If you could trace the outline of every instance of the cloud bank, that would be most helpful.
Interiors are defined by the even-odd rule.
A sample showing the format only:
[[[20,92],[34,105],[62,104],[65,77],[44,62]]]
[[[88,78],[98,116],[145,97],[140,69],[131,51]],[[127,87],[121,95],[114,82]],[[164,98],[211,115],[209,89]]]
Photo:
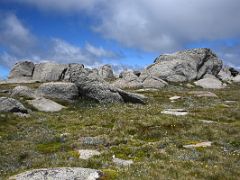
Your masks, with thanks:
[[[119,57],[120,55],[110,51],[106,50],[101,47],[96,47],[88,43],[83,47],[79,47],[63,40],[58,38],[52,38],[46,41],[42,41],[36,37],[30,31],[14,14],[5,14],[0,22],[0,46],[4,47],[4,51],[0,52],[0,65],[7,67],[11,67],[15,63],[20,60],[25,60],[27,59],[35,62],[48,61],[54,61],[60,63],[82,63],[86,65],[93,66],[101,63],[103,59],[107,59],[109,58],[114,59]]]
[[[27,5],[31,7],[35,7],[45,12],[54,12],[62,15],[77,14],[85,14],[93,19],[91,26],[93,31],[98,33],[105,38],[113,40],[129,48],[135,48],[143,51],[154,52],[172,52],[177,50],[184,49],[190,44],[201,42],[211,42],[228,39],[240,39],[240,25],[239,21],[240,13],[240,0],[203,0],[199,1],[189,0],[123,0],[66,0],[43,0],[39,1],[31,0],[11,0],[11,2]],[[240,66],[239,57],[240,57],[239,46],[230,47],[226,44],[220,44],[223,46],[215,48],[218,54],[227,61],[237,66]],[[96,49],[89,47],[85,47],[88,52],[96,53]],[[74,48],[65,53],[69,55],[71,51],[73,53],[83,51],[74,49]],[[96,54],[104,54],[100,48]],[[21,34],[23,35],[30,32],[25,32],[23,27]],[[81,60],[83,55],[82,53],[78,55]],[[13,46],[12,49],[16,48],[17,48]]]

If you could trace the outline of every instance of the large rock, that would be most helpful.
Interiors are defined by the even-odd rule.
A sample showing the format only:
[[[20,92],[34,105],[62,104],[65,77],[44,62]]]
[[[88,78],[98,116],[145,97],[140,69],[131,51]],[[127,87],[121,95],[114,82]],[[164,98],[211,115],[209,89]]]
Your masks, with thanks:
[[[222,80],[223,81],[231,81],[233,77],[230,70],[229,71],[229,67],[223,67],[219,73],[218,74],[218,78]]]
[[[12,90],[11,97],[20,97],[35,98],[36,96],[35,91],[32,89],[26,86],[18,86],[16,87]]]
[[[97,76],[96,74],[91,72],[91,71],[84,69],[82,69],[81,75],[76,77],[72,77],[73,82],[75,83],[78,88],[81,95],[81,96],[89,98],[94,100],[100,103],[107,103],[124,102],[141,103],[145,103],[145,102],[147,98],[141,95],[130,93],[124,91],[111,85]]]
[[[10,73],[9,78],[10,79],[28,80],[29,80],[33,79],[32,78],[34,67],[34,63],[27,61],[23,61],[25,62],[19,62],[15,64]]]
[[[61,111],[64,107],[65,109],[65,107],[51,100],[43,98],[37,98],[33,100],[28,100],[27,102],[35,108],[40,111],[45,112],[56,112]]]
[[[77,86],[73,83],[65,82],[52,82],[48,83],[45,83],[39,86],[39,87],[36,92],[37,95],[39,96],[43,96],[49,98],[54,98],[62,100],[70,101],[75,100],[78,98],[79,94]]]
[[[82,75],[81,74],[81,73],[84,68],[84,65],[82,64],[69,64],[66,72],[64,78],[65,81],[74,81],[74,79],[72,79],[72,77],[76,78]]]
[[[148,72],[144,72],[140,77],[136,75],[133,71],[125,71],[121,73],[118,80],[113,83],[114,86],[123,89],[135,89],[148,88],[152,88],[159,89],[164,87],[168,84],[167,83],[159,78],[153,76],[149,73]]]
[[[11,112],[18,113],[18,112],[22,113],[26,113],[28,112],[26,108],[25,108],[23,104],[22,104],[18,101],[14,99],[5,97],[0,97],[0,112]]]
[[[136,75],[135,75],[133,71],[124,71],[119,75],[119,79],[113,83],[114,86],[118,88],[125,89],[138,89],[143,88],[143,84],[141,79]]]
[[[99,76],[105,80],[114,80],[115,78],[111,65],[103,65],[105,66],[101,66],[98,70],[98,72]]]
[[[189,81],[198,80],[202,78],[205,74],[211,74],[215,76],[217,75],[222,68],[222,61],[209,49],[203,48],[201,49],[195,49],[184,51],[177,52],[172,54],[167,54],[159,56],[155,61],[155,63],[151,65],[145,70],[154,76],[167,81],[170,82],[185,82]]]
[[[156,77],[157,76],[154,76],[147,72],[145,72],[141,74],[140,79],[141,79],[143,84],[143,88],[149,88],[160,89],[168,85],[168,83],[161,79]]]
[[[53,180],[96,180],[101,178],[103,174],[101,171],[93,169],[85,168],[64,167],[63,167],[61,168],[56,168],[42,169],[38,169],[32,170],[13,176],[8,179],[13,180],[46,180],[44,179]]]
[[[194,81],[195,85],[196,85],[206,89],[221,89],[226,87],[227,86],[218,79],[216,78],[205,78],[200,80],[199,80],[195,82]]]
[[[240,83],[240,75],[237,75],[237,76],[233,78],[233,82],[238,83]]]
[[[39,63],[41,64],[36,64],[35,67],[33,75],[33,80],[36,80],[44,82],[49,81],[58,81],[63,80],[68,67],[68,65],[61,64],[49,63]]]

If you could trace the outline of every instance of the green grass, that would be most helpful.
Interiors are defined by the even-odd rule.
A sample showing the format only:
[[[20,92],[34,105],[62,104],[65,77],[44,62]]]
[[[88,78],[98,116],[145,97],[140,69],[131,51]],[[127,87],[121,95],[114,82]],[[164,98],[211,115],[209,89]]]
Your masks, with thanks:
[[[187,95],[188,91],[200,89],[190,89],[180,86],[174,85],[156,92],[141,93],[149,97],[149,103],[145,105],[129,104],[114,104],[102,105],[82,99],[73,104],[65,104],[68,108],[58,113],[44,113],[34,110],[30,118],[22,118],[8,113],[0,114],[0,176],[4,179],[14,174],[35,168],[58,167],[81,167],[96,168],[102,170],[105,174],[103,179],[185,179],[239,179],[240,175],[240,106],[239,85],[232,85],[227,89],[211,91],[217,94],[219,98],[198,98]],[[103,154],[88,160],[80,160],[76,150],[86,148],[99,150]],[[160,114],[164,108],[185,108],[190,114],[186,116],[180,117]],[[134,164],[128,168],[117,168],[112,161],[113,154],[119,158],[134,160]],[[182,145],[197,143],[204,141],[213,141],[213,146],[206,148],[184,149]],[[100,137],[104,139],[104,143],[94,145],[84,144],[79,140],[83,137]],[[171,103],[169,97],[180,94],[183,98],[175,103]],[[217,123],[208,124],[201,122],[201,120],[210,120]],[[60,135],[64,133],[70,133],[63,139]],[[231,104],[226,104],[225,101],[237,101]],[[0,89],[5,89],[10,87],[0,85]],[[33,88],[38,85],[29,85]],[[26,100],[20,99],[21,103]],[[0,96],[6,96],[6,94],[1,94]]]

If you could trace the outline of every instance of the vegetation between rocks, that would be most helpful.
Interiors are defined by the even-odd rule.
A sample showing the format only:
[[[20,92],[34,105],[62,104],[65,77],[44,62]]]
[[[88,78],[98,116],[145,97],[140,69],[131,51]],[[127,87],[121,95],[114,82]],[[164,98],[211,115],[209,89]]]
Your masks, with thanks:
[[[186,93],[198,89],[187,88],[183,86],[171,85],[158,91],[141,93],[150,98],[146,105],[130,104],[112,104],[102,105],[82,99],[74,103],[63,103],[68,108],[56,113],[45,113],[32,109],[31,117],[26,118],[7,113],[0,113],[0,178],[5,179],[11,175],[31,169],[53,167],[80,167],[95,168],[103,171],[104,175],[102,179],[226,179],[238,179],[240,175],[240,108],[239,85],[231,85],[224,89],[212,90],[219,98],[195,97]],[[79,159],[78,149],[94,149],[103,153],[88,160]],[[160,114],[163,109],[184,108],[189,114],[185,116],[175,116]],[[135,161],[130,167],[125,168],[117,167],[112,161],[113,154],[118,158]],[[199,143],[199,142],[210,141],[214,144],[210,147],[190,149],[185,149],[183,145]],[[0,90],[9,89],[17,85],[0,85]],[[183,97],[172,103],[169,98],[176,95]],[[82,141],[87,137],[95,137],[95,142]],[[35,89],[40,84],[28,84]],[[23,104],[24,98],[18,98]],[[1,92],[0,97],[7,95]]]

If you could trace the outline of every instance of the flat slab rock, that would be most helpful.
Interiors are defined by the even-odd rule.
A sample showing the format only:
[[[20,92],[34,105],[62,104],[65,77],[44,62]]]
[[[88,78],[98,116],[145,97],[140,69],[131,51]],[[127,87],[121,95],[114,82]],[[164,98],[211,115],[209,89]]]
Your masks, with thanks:
[[[40,111],[47,112],[56,112],[61,111],[64,107],[65,109],[65,107],[51,100],[43,98],[37,98],[33,100],[28,100],[27,102],[34,107]]]
[[[195,82],[194,81],[195,85],[196,85],[201,87],[205,89],[221,89],[226,87],[226,84],[222,83],[219,79],[215,78],[211,78],[207,77],[207,78],[202,79]]]
[[[192,95],[198,97],[211,97],[215,98],[219,97],[215,94],[211,92],[205,91],[191,91],[187,93],[190,95]]]
[[[182,147],[189,149],[203,147],[210,147],[212,144],[212,142],[208,141],[207,142],[203,142],[195,144],[185,145]]]
[[[86,160],[92,158],[93,156],[97,156],[101,154],[99,151],[95,150],[90,150],[84,149],[86,150],[78,150],[79,156],[80,154],[79,158],[82,159]]]
[[[37,169],[29,171],[13,176],[8,179],[13,180],[58,180],[74,180],[72,179],[81,180],[95,180],[99,179],[103,175],[101,171],[93,169],[83,168],[78,168],[64,167],[62,168],[57,168],[41,169]]]
[[[184,116],[188,114],[188,112],[183,109],[167,109],[161,112],[163,114],[171,115],[180,116]]]

